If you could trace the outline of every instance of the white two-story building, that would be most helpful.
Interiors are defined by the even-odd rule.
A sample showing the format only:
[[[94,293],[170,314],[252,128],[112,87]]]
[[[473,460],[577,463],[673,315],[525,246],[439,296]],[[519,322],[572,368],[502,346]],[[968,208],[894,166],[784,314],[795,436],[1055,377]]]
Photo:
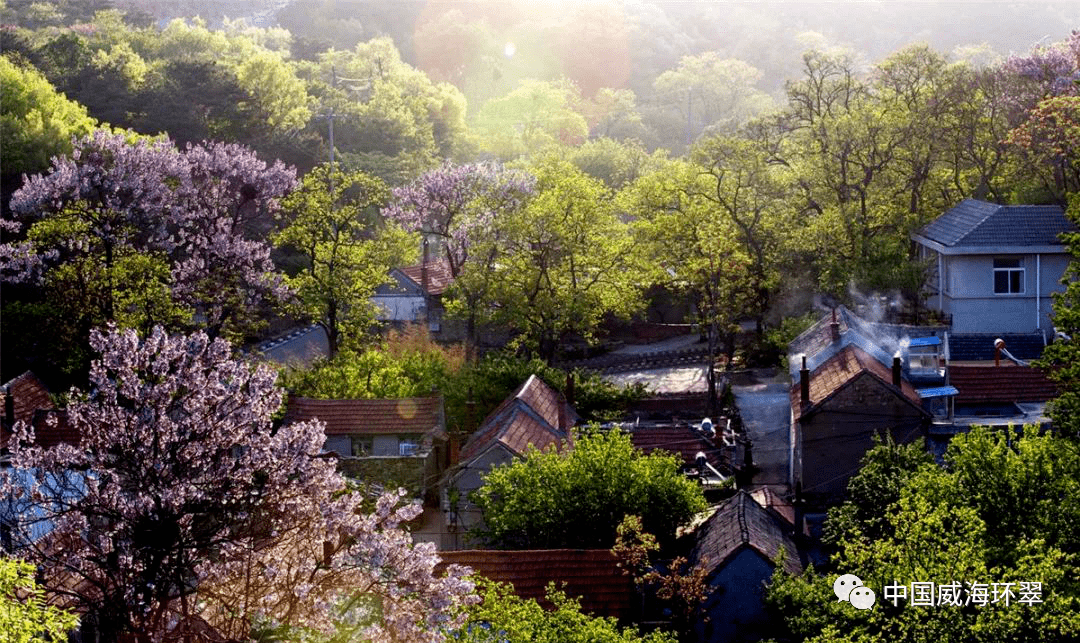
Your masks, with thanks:
[[[1060,233],[1077,231],[1059,206],[1001,205],[968,199],[955,206],[911,237],[919,246],[920,256],[931,261],[927,306],[952,316],[952,333],[1050,333],[1053,327],[1050,319],[1052,293],[1064,290],[1061,280],[1070,259]]]

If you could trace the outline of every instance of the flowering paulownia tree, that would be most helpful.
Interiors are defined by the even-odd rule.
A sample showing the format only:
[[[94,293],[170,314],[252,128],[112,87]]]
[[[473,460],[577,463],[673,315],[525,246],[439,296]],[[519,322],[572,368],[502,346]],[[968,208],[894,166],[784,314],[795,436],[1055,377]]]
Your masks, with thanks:
[[[270,259],[270,246],[256,239],[266,234],[258,225],[271,220],[279,199],[295,185],[295,171],[279,162],[268,165],[247,148],[236,144],[206,143],[179,150],[170,141],[130,141],[123,135],[99,131],[77,142],[71,156],[54,158],[49,172],[29,177],[11,199],[11,210],[19,220],[0,223],[9,233],[28,223],[27,239],[0,246],[0,279],[11,282],[42,281],[45,289],[63,293],[56,299],[85,302],[76,311],[84,342],[90,327],[108,320],[149,329],[156,323],[170,323],[178,314],[177,308],[200,315],[212,336],[224,331],[244,332],[256,307],[279,301],[287,292]]]
[[[441,640],[442,626],[457,623],[458,606],[470,599],[472,588],[458,568],[438,579],[433,572],[437,558],[431,545],[414,545],[399,525],[420,513],[417,506],[399,506],[400,494],[382,496],[373,515],[361,511],[359,494],[349,493],[333,459],[320,454],[325,436],[318,421],[272,427],[271,415],[282,403],[273,370],[231,358],[228,342],[203,335],[170,336],[158,327],[143,341],[132,330],[93,331],[90,343],[100,355],[91,368],[89,393],[72,389],[66,420],[82,435],[78,446],[34,447],[32,428],[18,424],[10,444],[12,468],[3,474],[2,495],[11,498],[19,517],[15,538],[24,548],[19,553],[39,566],[47,589],[80,609],[105,642],[129,633],[140,643],[159,640],[169,632],[183,640],[198,640],[192,625],[202,619],[230,638],[246,639],[253,624],[296,626],[330,630],[331,606],[358,595],[369,600],[359,618],[370,640]]]
[[[451,293],[464,311],[470,349],[476,345],[478,320],[490,297],[492,273],[500,248],[498,241],[498,218],[521,208],[534,192],[536,179],[526,172],[505,169],[489,162],[459,165],[447,162],[404,186],[394,189],[391,203],[381,211],[383,216],[398,223],[407,230],[422,232],[426,244],[430,238],[437,240],[440,248],[438,258],[445,260],[454,282]]]

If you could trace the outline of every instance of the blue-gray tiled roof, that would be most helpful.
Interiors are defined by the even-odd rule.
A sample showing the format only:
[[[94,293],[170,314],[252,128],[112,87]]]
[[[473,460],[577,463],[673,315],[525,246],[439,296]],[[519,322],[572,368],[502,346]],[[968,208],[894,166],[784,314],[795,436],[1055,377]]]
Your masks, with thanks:
[[[966,199],[920,230],[919,235],[948,247],[965,246],[1038,246],[1061,245],[1058,233],[1076,230],[1076,226],[1067,219],[1060,206],[1012,205],[1001,205],[970,199]]]

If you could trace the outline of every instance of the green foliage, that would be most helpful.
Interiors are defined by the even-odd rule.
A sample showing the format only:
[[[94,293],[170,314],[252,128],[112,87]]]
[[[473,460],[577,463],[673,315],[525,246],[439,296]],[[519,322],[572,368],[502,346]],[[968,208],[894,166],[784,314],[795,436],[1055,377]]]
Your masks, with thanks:
[[[48,643],[61,643],[67,640],[69,632],[78,626],[78,616],[46,603],[45,598],[34,582],[35,566],[15,559],[0,557],[0,627],[5,643],[30,643],[34,641],[44,641]]]
[[[609,192],[600,182],[587,176],[566,161],[549,155],[527,167],[536,178],[536,193],[523,208],[503,215],[497,223],[501,252],[496,266],[494,287],[495,319],[520,332],[519,342],[549,361],[555,357],[557,347],[566,338],[575,334],[590,340],[605,316],[628,317],[643,305],[640,261],[629,228],[618,216]]]
[[[828,528],[838,549],[831,566],[838,572],[857,574],[878,595],[875,609],[856,613],[832,595],[832,577],[810,573],[794,579],[778,571],[767,595],[768,604],[782,619],[788,634],[796,640],[881,642],[898,640],[989,643],[999,641],[1072,641],[1080,634],[1080,587],[1076,554],[1080,541],[1076,526],[1080,521],[1080,449],[1071,441],[1027,427],[1021,431],[978,428],[953,438],[946,456],[947,469],[931,465],[915,448],[880,445],[867,454],[865,470],[853,480],[853,500],[830,514]],[[882,595],[885,584],[916,582],[952,583],[1042,582],[1041,603],[1026,605],[1015,602],[983,605],[918,607],[901,600],[896,607]]]
[[[1065,291],[1053,294],[1053,323],[1056,330],[1066,334],[1070,339],[1058,339],[1046,347],[1038,363],[1059,386],[1059,395],[1049,404],[1049,413],[1057,430],[1066,435],[1080,437],[1080,342],[1080,278],[1080,233],[1066,233],[1063,238],[1072,257],[1063,279]],[[1080,221],[1080,195],[1071,195],[1066,215],[1074,222]]]
[[[86,109],[57,92],[45,77],[35,69],[17,65],[5,56],[0,56],[0,86],[4,87],[0,99],[0,146],[4,154],[3,173],[9,175],[32,174],[46,169],[52,156],[70,153],[72,139],[87,135],[96,128],[97,122],[88,115]]]
[[[828,544],[838,544],[848,537],[856,537],[871,541],[880,539],[888,535],[889,523],[889,511],[899,501],[901,492],[908,480],[925,469],[936,467],[935,462],[921,441],[902,445],[896,445],[888,434],[884,440],[879,435],[874,435],[875,447],[866,453],[862,461],[860,470],[848,483],[848,499],[844,504],[830,509],[823,539]]]
[[[547,602],[555,607],[547,611],[535,599],[523,599],[515,596],[511,586],[481,580],[478,586],[483,602],[468,608],[468,621],[455,636],[455,640],[477,643],[504,641],[517,643],[673,643],[677,640],[669,633],[658,631],[643,635],[633,628],[620,628],[614,618],[592,616],[582,613],[579,601],[567,595],[552,583],[548,587],[546,593]]]
[[[510,160],[523,156],[533,157],[560,144],[579,144],[588,136],[588,129],[585,119],[579,111],[580,96],[576,87],[568,81],[555,82],[526,80],[505,96],[490,100],[482,106],[473,125],[473,130],[479,149],[493,153],[501,159]]]
[[[634,448],[629,437],[618,431],[600,432],[593,430],[578,435],[570,448],[543,452],[533,449],[522,459],[493,469],[485,477],[483,486],[474,492],[472,500],[483,512],[485,526],[479,536],[490,543],[503,548],[610,548],[615,544],[616,528],[627,514],[640,516],[645,530],[656,535],[662,544],[672,542],[677,528],[706,506],[700,486],[678,472],[681,462],[676,456],[659,453],[646,455]]]
[[[298,252],[304,264],[299,272],[288,280],[298,295],[298,314],[318,321],[326,329],[332,358],[342,344],[356,344],[364,333],[374,322],[374,312],[370,300],[376,288],[388,279],[387,274],[392,267],[406,263],[415,253],[416,241],[396,225],[379,223],[374,209],[385,203],[389,193],[383,181],[360,172],[344,173],[321,165],[305,175],[300,187],[281,202],[289,223],[274,238],[275,243]]]
[[[346,349],[339,352],[334,358],[319,362],[306,369],[286,368],[282,375],[285,389],[301,396],[325,399],[353,399],[394,398],[428,396],[443,389],[446,383],[457,377],[464,361],[463,352],[455,348],[444,348],[432,342],[423,327],[412,327],[403,333],[391,332],[385,340],[365,349]]]

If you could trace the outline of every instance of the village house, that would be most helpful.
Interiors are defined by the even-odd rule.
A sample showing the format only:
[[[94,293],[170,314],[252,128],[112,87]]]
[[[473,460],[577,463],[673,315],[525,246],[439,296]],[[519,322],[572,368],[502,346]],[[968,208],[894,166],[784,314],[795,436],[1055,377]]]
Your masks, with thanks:
[[[523,457],[531,446],[540,450],[568,448],[572,442],[571,430],[581,419],[563,395],[532,374],[516,391],[487,416],[461,448],[459,462],[447,480],[443,502],[447,525],[455,542],[447,545],[457,550],[461,544],[460,537],[463,532],[476,527],[482,522],[482,513],[469,499],[469,495],[483,484],[483,477],[494,467]]]
[[[442,296],[453,280],[449,264],[445,259],[427,261],[415,265],[391,269],[389,283],[378,286],[372,300],[376,308],[376,320],[398,326],[414,323],[423,324],[435,338],[450,340],[462,339],[457,324],[446,324]]]
[[[899,327],[865,321],[841,305],[789,344],[789,360],[793,384],[790,390],[791,419],[789,461],[789,486],[810,508],[822,508],[840,501],[865,452],[874,446],[874,436],[890,437],[897,443],[909,442],[925,436],[933,415],[928,409],[938,397],[954,395],[956,391],[945,386],[945,371],[940,362],[940,339],[935,328]],[[920,382],[918,391],[912,381]]]
[[[783,569],[791,574],[801,574],[806,564],[806,558],[795,537],[792,525],[778,514],[762,506],[746,490],[741,490],[716,508],[714,513],[694,531],[696,541],[689,560],[693,565],[703,567],[707,573],[706,581],[713,590],[703,606],[708,617],[698,622],[695,628],[696,640],[705,643],[737,643],[760,640],[770,636],[770,619],[765,609],[764,598],[765,587],[771,580],[779,557]]]
[[[387,399],[365,399],[327,400],[290,396],[284,422],[294,422],[318,419],[324,423],[326,435],[325,451],[338,455],[339,468],[345,475],[386,488],[404,487],[415,497],[432,501],[436,498],[437,482],[447,467],[449,454],[442,397]]]
[[[918,248],[920,257],[930,262],[927,305],[952,317],[952,333],[1051,333],[1051,293],[1063,290],[1060,281],[1070,259],[1060,233],[1077,231],[1059,206],[1002,205],[966,199],[911,236]]]

